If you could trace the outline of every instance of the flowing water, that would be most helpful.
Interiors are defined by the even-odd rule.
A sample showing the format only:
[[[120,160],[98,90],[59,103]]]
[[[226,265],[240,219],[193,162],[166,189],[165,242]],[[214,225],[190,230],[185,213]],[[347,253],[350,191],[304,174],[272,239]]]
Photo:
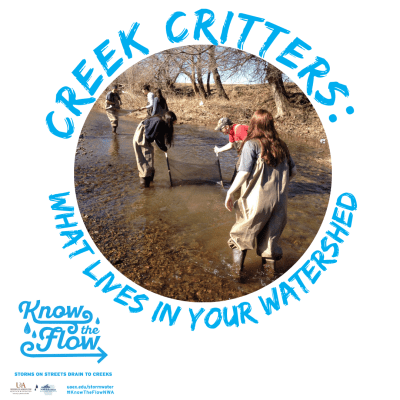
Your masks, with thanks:
[[[237,158],[236,151],[231,150],[220,154],[220,164],[225,187],[217,184],[170,186],[165,156],[155,145],[155,180],[148,189],[139,189],[139,179],[132,144],[133,134],[138,124],[128,119],[120,119],[117,135],[112,135],[108,118],[104,113],[93,110],[87,118],[77,149],[75,164],[75,184],[79,208],[88,230],[101,252],[119,271],[138,284],[161,295],[187,301],[217,301],[238,297],[255,291],[268,284],[293,266],[309,246],[316,234],[324,217],[330,194],[331,180],[331,169],[329,163],[320,162],[329,157],[328,144],[313,146],[295,139],[283,137],[297,166],[298,174],[289,186],[288,222],[281,238],[284,257],[277,264],[274,276],[267,276],[261,272],[261,260],[254,251],[249,251],[246,257],[244,275],[240,282],[234,276],[231,269],[232,255],[227,243],[230,229],[235,221],[235,215],[226,210],[224,202]],[[197,163],[214,162],[216,158],[213,147],[227,144],[227,137],[220,133],[199,126],[175,125],[175,144],[168,152],[169,157],[184,162]]]

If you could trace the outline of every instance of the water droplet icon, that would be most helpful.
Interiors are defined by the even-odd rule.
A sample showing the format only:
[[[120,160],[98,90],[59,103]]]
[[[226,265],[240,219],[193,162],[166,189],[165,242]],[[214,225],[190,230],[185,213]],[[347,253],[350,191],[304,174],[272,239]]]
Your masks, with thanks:
[[[29,334],[31,331],[29,324],[30,323],[26,323],[24,330],[24,333]]]
[[[95,322],[97,324],[101,323],[100,322],[99,318],[97,318]]]
[[[33,331],[32,337],[35,338],[36,338],[37,335],[35,331]]]

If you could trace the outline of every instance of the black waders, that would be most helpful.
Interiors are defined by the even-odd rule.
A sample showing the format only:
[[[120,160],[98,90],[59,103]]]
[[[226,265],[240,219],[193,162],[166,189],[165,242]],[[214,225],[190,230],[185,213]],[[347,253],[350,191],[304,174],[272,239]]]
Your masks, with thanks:
[[[267,277],[272,280],[274,279],[275,272],[276,260],[270,259],[269,259],[262,257],[262,272],[264,272]]]
[[[247,252],[247,250],[241,250],[234,248],[233,250],[232,248],[233,254],[233,266],[235,275],[240,279],[242,270],[243,270],[244,262]]]
[[[139,179],[140,183],[140,187],[142,188],[146,188],[150,187],[151,177],[143,177],[145,178],[140,177]]]

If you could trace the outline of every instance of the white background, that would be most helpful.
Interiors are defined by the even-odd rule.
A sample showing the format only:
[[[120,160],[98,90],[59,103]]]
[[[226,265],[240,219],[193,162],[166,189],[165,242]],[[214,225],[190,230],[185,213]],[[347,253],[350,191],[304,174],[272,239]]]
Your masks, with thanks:
[[[303,1],[247,2],[230,1],[228,5],[207,1],[192,5],[185,1],[118,1],[21,2],[3,7],[2,20],[2,208],[1,398],[8,397],[17,380],[29,386],[51,384],[56,385],[58,398],[67,398],[65,385],[114,385],[116,399],[140,398],[149,399],[227,398],[318,399],[398,399],[400,395],[397,387],[399,346],[398,301],[398,220],[397,199],[398,99],[397,10],[393,2]],[[270,288],[244,298],[215,305],[222,307],[249,301],[259,325],[248,322],[240,327],[209,329],[199,322],[195,332],[190,331],[189,305],[198,310],[201,305],[168,300],[147,292],[150,299],[142,313],[135,315],[113,301],[114,293],[104,294],[81,271],[97,258],[87,254],[70,260],[62,247],[66,239],[59,237],[48,195],[71,190],[69,204],[74,205],[79,216],[73,185],[73,162],[79,133],[91,106],[81,107],[83,116],[74,118],[75,130],[73,138],[64,141],[50,134],[45,123],[45,116],[52,110],[64,117],[71,116],[61,105],[55,105],[55,95],[62,86],[71,86],[80,98],[88,95],[70,73],[83,58],[94,70],[94,77],[104,73],[92,50],[106,39],[124,63],[118,74],[143,57],[133,49],[134,59],[126,59],[119,42],[118,31],[128,32],[134,21],[141,24],[134,39],[150,49],[150,54],[172,47],[165,34],[165,22],[174,11],[184,11],[187,16],[176,23],[175,33],[186,27],[190,35],[181,45],[207,42],[203,35],[200,42],[193,41],[194,12],[201,8],[208,8],[215,12],[216,22],[210,30],[218,40],[227,11],[235,13],[226,45],[234,48],[245,24],[236,15],[244,13],[260,17],[290,30],[291,34],[276,42],[267,53],[267,60],[273,60],[297,36],[313,47],[304,60],[298,60],[299,70],[291,71],[276,64],[305,91],[305,79],[298,81],[295,74],[319,55],[330,63],[331,69],[324,85],[333,80],[346,84],[351,91],[348,100],[340,95],[332,109],[313,103],[327,131],[333,164],[333,180],[331,200],[322,228],[310,248],[299,262],[298,267],[316,250],[328,226],[338,195],[350,191],[359,203],[349,235],[341,246],[338,262],[324,273],[307,295],[300,293],[301,302],[289,297],[289,305],[269,316],[265,315],[257,299],[258,295],[270,296]],[[109,355],[100,365],[93,359],[27,359],[18,349],[27,338],[23,331],[26,322],[18,311],[20,301],[39,299],[45,305],[83,305],[101,319],[101,346]],[[113,378],[15,378],[14,372],[52,372],[67,371],[112,371]],[[149,321],[159,299],[183,308],[175,326]],[[256,54],[271,31],[256,23],[243,49]],[[114,270],[118,282],[124,285],[131,282]],[[101,257],[104,274],[114,268]],[[333,110],[338,117],[336,124],[329,123],[328,116]],[[344,112],[349,104],[356,109],[351,117]],[[114,76],[106,79],[96,96],[113,80]],[[80,219],[79,224],[90,244],[94,246]],[[142,294],[147,291],[133,284]],[[44,396],[33,392],[30,396]]]

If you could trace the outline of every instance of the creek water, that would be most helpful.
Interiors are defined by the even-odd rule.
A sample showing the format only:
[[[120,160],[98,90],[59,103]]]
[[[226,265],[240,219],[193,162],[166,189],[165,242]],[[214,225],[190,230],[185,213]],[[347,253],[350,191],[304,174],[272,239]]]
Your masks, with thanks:
[[[75,162],[75,185],[80,211],[90,234],[101,252],[119,271],[138,284],[161,295],[187,301],[217,301],[238,297],[255,291],[270,283],[292,267],[311,244],[323,220],[330,195],[331,179],[331,165],[320,161],[329,157],[328,143],[311,146],[303,141],[282,135],[297,166],[298,176],[289,184],[288,221],[280,241],[284,254],[283,259],[277,262],[275,276],[267,276],[261,272],[261,260],[254,251],[249,251],[245,261],[244,277],[239,281],[232,275],[232,253],[227,244],[230,229],[235,221],[235,215],[226,210],[224,202],[237,158],[236,151],[232,150],[220,154],[220,164],[225,187],[217,184],[170,186],[165,154],[155,146],[155,180],[148,189],[140,189],[132,141],[137,124],[128,118],[120,118],[117,136],[112,134],[110,124],[105,113],[94,110],[89,114],[82,131],[83,136],[78,143]],[[214,162],[216,158],[213,147],[226,145],[228,138],[221,133],[199,126],[175,125],[175,144],[168,152],[169,157],[184,162],[197,163]]]

